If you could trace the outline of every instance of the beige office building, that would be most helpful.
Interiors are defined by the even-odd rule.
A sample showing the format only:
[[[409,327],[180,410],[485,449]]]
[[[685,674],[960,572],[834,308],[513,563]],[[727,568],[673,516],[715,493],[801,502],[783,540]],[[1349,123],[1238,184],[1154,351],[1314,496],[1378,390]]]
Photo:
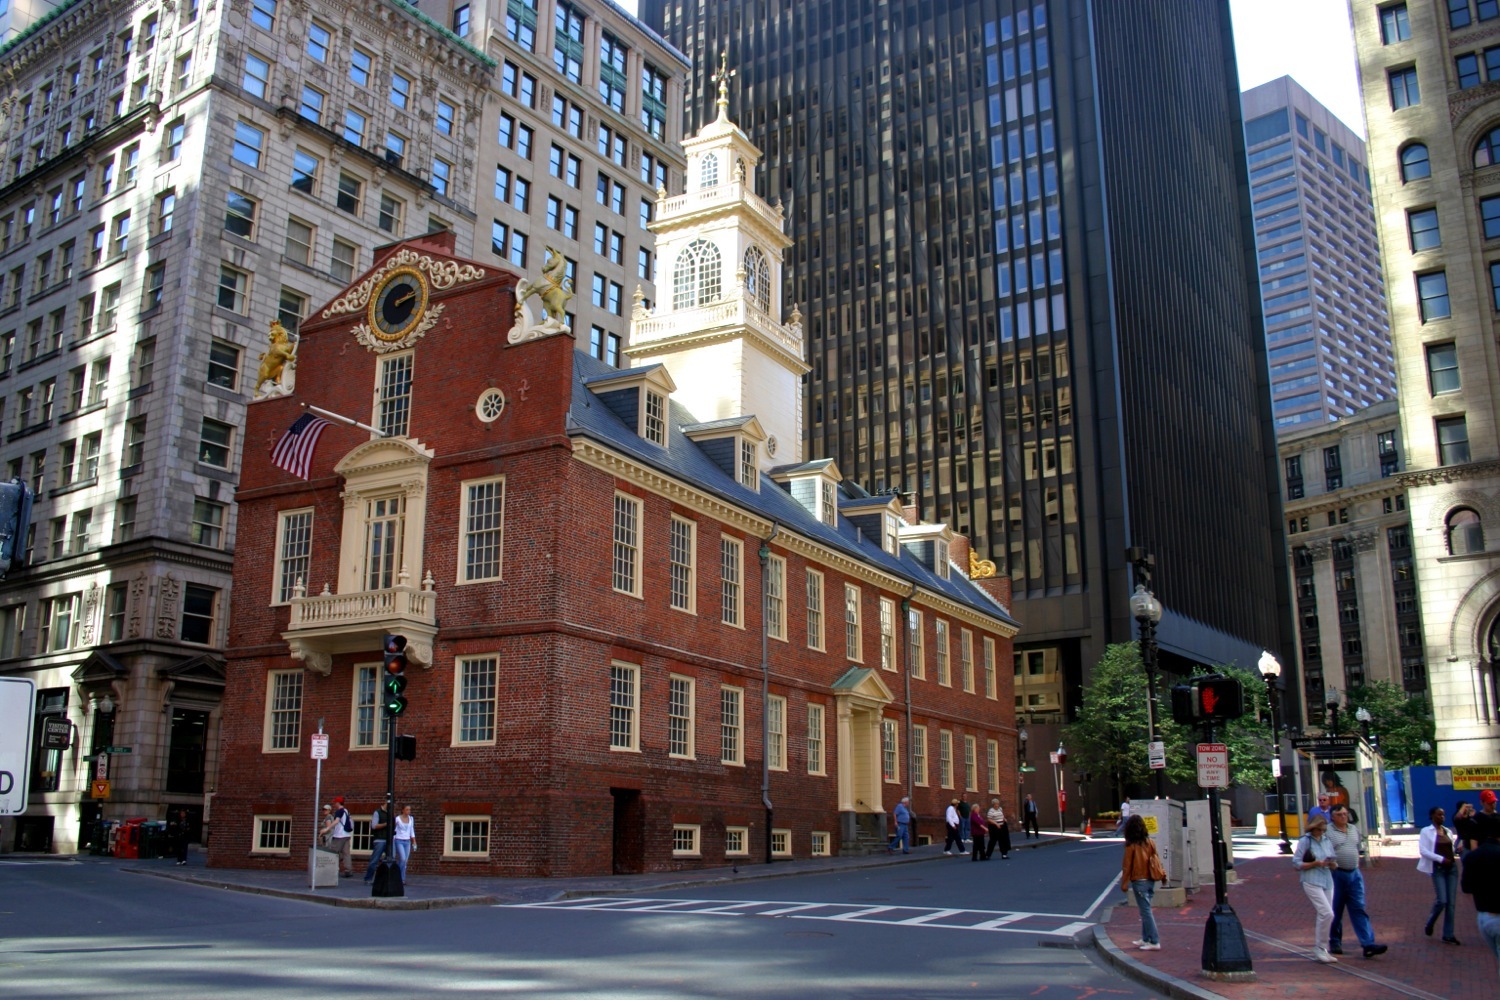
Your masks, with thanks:
[[[1496,340],[1500,295],[1500,6],[1486,0],[1393,3],[1353,0],[1352,9],[1368,132],[1368,148],[1396,356],[1405,469],[1398,477],[1407,490],[1429,684],[1435,714],[1439,764],[1481,764],[1500,760],[1500,706],[1496,664],[1500,659],[1500,371]]]

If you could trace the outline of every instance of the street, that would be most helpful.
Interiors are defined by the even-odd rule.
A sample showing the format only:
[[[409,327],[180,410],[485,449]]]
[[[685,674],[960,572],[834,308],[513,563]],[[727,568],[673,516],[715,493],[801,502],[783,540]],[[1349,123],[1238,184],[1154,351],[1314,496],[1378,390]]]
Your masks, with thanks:
[[[114,861],[0,861],[0,969],[7,997],[146,996],[154,997],[367,995],[386,988],[396,996],[467,995],[645,997],[1145,997],[1151,993],[1107,970],[1071,936],[1122,897],[1113,887],[1119,864],[1119,842],[1081,842],[974,864],[965,858],[835,873],[696,886],[689,890],[535,904],[392,912],[342,908],[192,885],[131,871]]]

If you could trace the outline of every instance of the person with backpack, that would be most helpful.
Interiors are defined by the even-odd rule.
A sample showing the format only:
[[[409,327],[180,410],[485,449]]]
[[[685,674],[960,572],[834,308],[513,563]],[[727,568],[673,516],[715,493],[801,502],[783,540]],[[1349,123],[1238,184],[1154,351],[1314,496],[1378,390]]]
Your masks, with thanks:
[[[344,798],[340,796],[333,799],[332,829],[330,833],[330,849],[338,852],[340,877],[352,877],[351,856],[351,844],[353,829],[352,819],[346,807]]]

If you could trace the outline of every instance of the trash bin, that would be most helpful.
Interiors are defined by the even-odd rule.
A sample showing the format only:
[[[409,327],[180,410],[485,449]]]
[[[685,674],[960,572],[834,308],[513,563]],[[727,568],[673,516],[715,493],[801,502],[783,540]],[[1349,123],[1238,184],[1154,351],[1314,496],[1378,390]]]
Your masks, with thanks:
[[[159,821],[148,821],[142,825],[140,837],[139,852],[139,857],[143,859],[154,859],[162,857],[169,848],[165,831],[165,824]]]
[[[135,859],[140,858],[141,835],[142,827],[147,821],[145,817],[126,818],[119,827],[115,842],[115,857]]]
[[[89,854],[96,856],[106,856],[111,853],[110,834],[113,823],[108,820],[97,820],[92,824],[89,839]]]

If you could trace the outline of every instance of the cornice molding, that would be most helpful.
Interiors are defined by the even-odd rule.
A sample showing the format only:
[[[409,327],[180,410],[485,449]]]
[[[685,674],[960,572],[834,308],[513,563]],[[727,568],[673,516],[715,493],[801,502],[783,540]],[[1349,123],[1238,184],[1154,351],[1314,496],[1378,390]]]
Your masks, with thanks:
[[[1443,466],[1430,469],[1405,471],[1397,474],[1396,480],[1409,489],[1417,487],[1425,487],[1490,478],[1500,479],[1500,461],[1485,461],[1453,466]]]

